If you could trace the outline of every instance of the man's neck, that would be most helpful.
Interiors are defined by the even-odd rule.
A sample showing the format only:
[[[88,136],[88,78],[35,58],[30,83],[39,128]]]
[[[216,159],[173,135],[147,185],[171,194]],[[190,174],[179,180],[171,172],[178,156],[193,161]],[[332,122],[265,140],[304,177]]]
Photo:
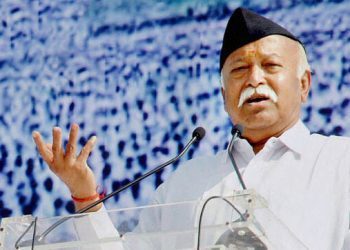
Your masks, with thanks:
[[[255,142],[250,142],[248,141],[252,147],[255,154],[259,153],[264,147],[266,142],[267,142],[269,138],[266,139],[261,141]]]
[[[249,143],[252,147],[255,154],[259,153],[264,147],[266,142],[271,138],[273,137],[277,138],[279,137],[286,131],[295,125],[298,121],[298,120],[288,124],[280,129],[273,131],[252,131],[246,130],[247,134],[243,134],[243,138],[245,138]]]

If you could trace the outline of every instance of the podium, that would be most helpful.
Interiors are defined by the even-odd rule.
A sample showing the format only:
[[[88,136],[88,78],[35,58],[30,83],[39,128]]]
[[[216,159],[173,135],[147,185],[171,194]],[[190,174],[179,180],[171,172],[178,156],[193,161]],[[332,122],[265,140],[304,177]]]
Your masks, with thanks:
[[[0,250],[24,249],[38,249],[93,250],[122,249],[133,250],[178,249],[182,250],[199,249],[222,250],[226,249],[233,250],[296,249],[300,250],[307,249],[291,232],[268,208],[265,200],[252,190],[234,191],[231,196],[223,197],[215,196],[205,199],[170,203],[131,208],[110,210],[103,209],[99,212],[48,218],[35,218],[31,215],[13,218],[4,218],[1,223],[0,234]]]

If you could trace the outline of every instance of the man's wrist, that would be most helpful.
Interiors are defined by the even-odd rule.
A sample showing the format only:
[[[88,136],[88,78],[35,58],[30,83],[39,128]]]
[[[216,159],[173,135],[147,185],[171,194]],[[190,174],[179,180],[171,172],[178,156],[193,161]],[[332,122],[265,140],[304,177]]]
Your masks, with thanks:
[[[104,198],[106,194],[106,190],[100,186],[98,185],[93,192],[87,192],[81,193],[78,195],[73,193],[72,191],[71,196],[71,197],[74,203],[76,211],[80,210],[90,205],[95,202],[100,200]],[[99,204],[87,211],[88,212],[92,212],[97,211],[101,208],[102,204]]]
[[[78,211],[82,209],[99,200],[99,198],[95,198],[97,199],[87,202],[75,202],[74,200],[75,210]],[[102,206],[102,203],[99,204],[93,207],[87,211],[85,212],[95,212],[100,210]]]

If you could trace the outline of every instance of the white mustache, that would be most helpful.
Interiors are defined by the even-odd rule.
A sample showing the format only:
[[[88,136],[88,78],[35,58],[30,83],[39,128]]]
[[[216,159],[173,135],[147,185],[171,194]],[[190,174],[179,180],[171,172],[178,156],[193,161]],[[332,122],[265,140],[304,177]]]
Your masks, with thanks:
[[[256,88],[250,87],[248,87],[241,92],[239,101],[238,106],[239,109],[243,104],[244,102],[250,98],[256,93],[260,95],[262,95],[269,98],[275,103],[276,103],[278,99],[277,95],[273,89],[270,86],[266,85],[260,85]]]

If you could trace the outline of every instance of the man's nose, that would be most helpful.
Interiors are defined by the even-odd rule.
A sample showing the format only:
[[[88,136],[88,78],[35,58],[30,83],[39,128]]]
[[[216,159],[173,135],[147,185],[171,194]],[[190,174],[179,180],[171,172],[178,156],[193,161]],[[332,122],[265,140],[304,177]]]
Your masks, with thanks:
[[[265,74],[262,68],[257,65],[255,65],[251,67],[249,73],[247,80],[247,85],[255,88],[261,84],[264,84],[265,82]]]

